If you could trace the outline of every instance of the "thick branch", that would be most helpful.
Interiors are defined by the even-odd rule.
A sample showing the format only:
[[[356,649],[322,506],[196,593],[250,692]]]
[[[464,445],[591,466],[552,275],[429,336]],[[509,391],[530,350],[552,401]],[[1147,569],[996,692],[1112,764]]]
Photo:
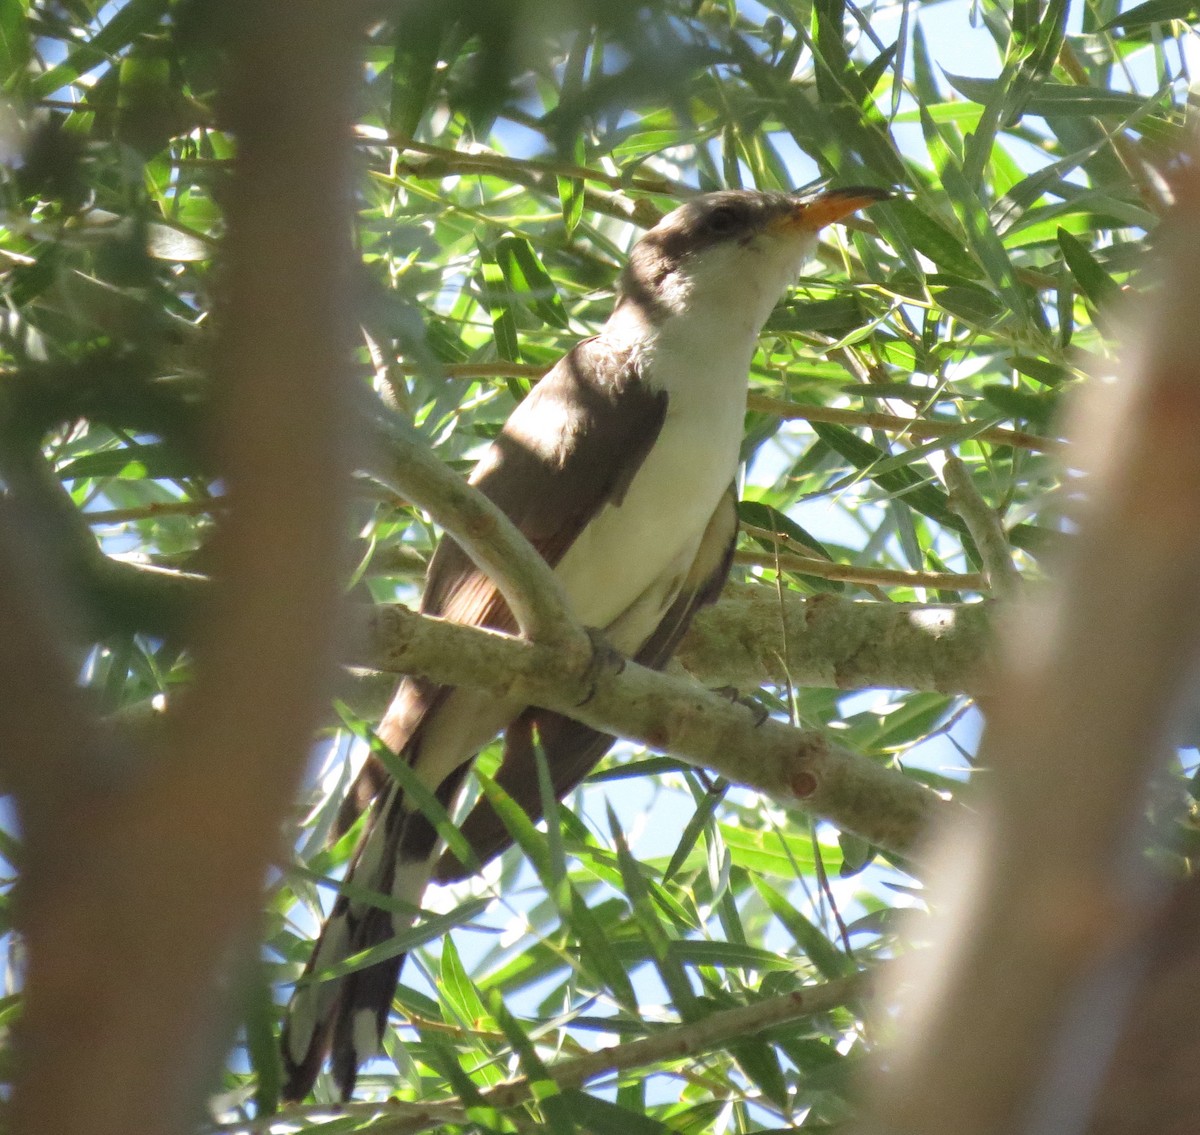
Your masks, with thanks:
[[[677,657],[687,671],[705,685],[751,690],[764,685],[792,685],[844,689],[889,688],[979,694],[989,689],[991,630],[987,604],[952,606],[874,603],[824,595],[807,597],[795,592],[778,593],[762,585],[731,585],[719,603],[699,613]],[[363,614],[369,629],[353,661],[372,670],[396,671],[398,658],[418,667],[438,664],[452,670],[465,646],[443,634],[443,621],[416,617],[403,608],[381,606]]]
[[[536,643],[449,623],[435,626],[404,608],[378,608],[372,615],[372,640],[367,648],[374,663],[395,671],[421,673],[439,682],[469,684],[562,712],[602,731],[617,734],[754,787],[778,799],[810,810],[894,853],[907,856],[940,805],[937,797],[898,771],[834,745],[819,731],[799,730],[773,719],[762,721],[746,706],[705,690],[691,680],[652,671],[628,662],[599,666],[582,682],[562,665],[557,652]]]
[[[677,656],[687,670],[708,686],[728,685],[747,690],[770,684],[855,689],[880,688],[921,690],[978,695],[990,686],[992,636],[989,604],[935,605],[857,601],[828,594],[809,596],[760,585],[742,584],[727,587],[720,602],[698,614]]]
[[[352,10],[306,0],[262,0],[236,39],[240,80],[228,106],[240,147],[228,211],[228,297],[217,354],[218,440],[231,506],[221,545],[220,579],[197,635],[197,680],[182,708],[174,741],[151,761],[115,768],[107,779],[30,808],[19,916],[30,954],[9,1126],[17,1133],[173,1135],[191,1128],[225,1038],[229,982],[221,972],[250,940],[267,865],[278,850],[279,831],[303,764],[331,671],[347,472],[337,453],[346,430],[339,392],[348,337],[342,300],[348,293],[350,91],[355,76]]]

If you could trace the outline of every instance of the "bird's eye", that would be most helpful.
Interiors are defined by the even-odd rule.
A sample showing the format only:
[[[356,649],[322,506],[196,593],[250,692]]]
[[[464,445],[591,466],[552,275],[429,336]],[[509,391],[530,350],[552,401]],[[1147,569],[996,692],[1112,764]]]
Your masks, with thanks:
[[[730,234],[738,228],[740,219],[736,210],[727,206],[720,206],[711,211],[707,219],[706,226],[710,232],[718,236]]]

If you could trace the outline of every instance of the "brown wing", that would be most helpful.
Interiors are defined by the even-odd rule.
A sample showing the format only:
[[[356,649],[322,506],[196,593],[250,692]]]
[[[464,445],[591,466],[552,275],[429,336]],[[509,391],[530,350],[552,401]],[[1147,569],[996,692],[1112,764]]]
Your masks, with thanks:
[[[495,782],[519,803],[535,823],[542,815],[533,733],[536,729],[556,796],[561,800],[591,772],[615,739],[558,713],[530,706],[506,731],[504,755]],[[659,670],[672,657],[697,610],[717,599],[729,574],[737,531],[736,493],[732,486],[710,519],[696,558],[675,601],[634,659],[642,665]],[[482,864],[505,849],[513,842],[504,823],[486,799],[478,801],[460,827]],[[470,873],[449,850],[439,860],[432,878],[443,883],[465,878]]]
[[[601,336],[582,341],[553,368],[514,411],[470,478],[514,523],[551,566],[555,566],[588,522],[608,503],[619,503],[659,434],[667,409],[667,394],[644,385],[630,351],[614,351]],[[513,617],[498,590],[451,538],[442,539],[430,563],[420,609],[459,623],[515,632]],[[380,736],[397,753],[440,699],[446,689],[423,680],[404,679],[380,728]],[[343,803],[334,826],[334,839],[345,833],[386,783],[387,773],[375,757],[368,759]]]
[[[591,519],[607,503],[619,503],[659,434],[666,413],[667,395],[642,383],[630,351],[614,351],[600,337],[582,341],[549,372],[511,416],[470,480],[505,513],[553,567]],[[442,540],[430,564],[421,610],[463,623],[513,631],[512,618],[491,581],[477,569],[453,539]]]

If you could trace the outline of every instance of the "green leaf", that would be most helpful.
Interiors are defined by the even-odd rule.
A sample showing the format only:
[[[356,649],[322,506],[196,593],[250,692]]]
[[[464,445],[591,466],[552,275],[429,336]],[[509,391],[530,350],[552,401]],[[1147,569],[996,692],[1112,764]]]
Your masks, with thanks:
[[[583,179],[556,176],[556,184],[565,228],[568,236],[574,233],[583,215],[585,200],[584,183]]]
[[[777,1055],[773,1046],[767,1042],[756,1038],[745,1038],[732,1044],[729,1049],[746,1075],[762,1092],[765,1097],[781,1108],[786,1106],[788,1097],[787,1084]]]
[[[919,208],[915,202],[900,199],[890,203],[889,208],[915,248],[946,272],[970,279],[981,277],[982,271],[965,247],[965,239],[961,233],[952,231],[941,219]]]
[[[258,958],[249,964],[244,988],[243,1013],[247,1052],[255,1077],[255,1102],[258,1115],[272,1115],[277,1111],[282,1083],[282,1073],[278,1042],[275,1031],[278,1015],[266,966]]]
[[[986,401],[1008,417],[1030,421],[1040,427],[1046,427],[1058,411],[1059,401],[1053,390],[1036,393],[1015,389],[1011,386],[1000,384],[988,384],[981,388]]]
[[[1176,20],[1193,23],[1200,17],[1200,7],[1192,0],[1145,0],[1111,19],[1096,30],[1107,31],[1117,27],[1123,27],[1126,32],[1147,27],[1154,24]]]
[[[495,348],[500,359],[512,362],[520,361],[520,350],[514,306],[516,299],[508,283],[503,270],[495,259],[494,250],[480,245],[482,288],[484,301],[491,315]]]
[[[409,7],[398,23],[394,44],[390,115],[390,129],[402,139],[413,138],[439,84],[438,62],[444,31],[440,16],[429,10],[418,15],[418,10]]]
[[[594,1135],[671,1135],[676,1129],[656,1120],[645,1114],[632,1111],[617,1104],[596,1098],[577,1089],[565,1089],[558,1095],[568,1116],[582,1129]]]
[[[1112,301],[1120,293],[1120,287],[1104,269],[1085,245],[1064,229],[1058,228],[1057,239],[1064,258],[1081,291],[1097,308]]]
[[[27,78],[26,70],[31,56],[29,27],[27,20],[28,0],[0,0],[0,74],[3,78],[3,90],[10,92],[18,90]]]
[[[500,238],[494,246],[494,256],[512,295],[517,301],[528,304],[548,323],[563,330],[569,330],[569,319],[552,279],[541,263],[529,241],[523,237],[508,235]]]
[[[1042,82],[1034,85],[1024,101],[1024,109],[1026,113],[1044,116],[1057,116],[1084,115],[1097,117],[1107,115],[1127,115],[1144,112],[1146,101],[1143,96],[1091,87]],[[996,94],[998,80],[977,79],[945,73],[947,79],[963,96],[986,105]]]
[[[763,502],[747,501],[743,500],[738,503],[738,513],[744,523],[779,533],[804,549],[810,550],[825,558],[834,559],[828,549],[801,526],[778,510]],[[770,547],[769,542],[761,541],[764,547]]]
[[[301,979],[306,982],[316,982],[332,980],[405,954],[431,941],[441,939],[452,930],[468,923],[489,906],[491,899],[478,898],[466,901],[448,913],[431,917],[375,946],[355,954],[325,969]],[[400,910],[402,905],[393,901],[389,908],[388,897],[364,889],[343,886],[343,892],[360,901],[369,901],[382,908]]]
[[[756,874],[752,874],[750,878],[756,890],[776,917],[823,977],[830,980],[847,976],[856,971],[855,963],[833,944],[826,935],[797,909],[794,903]]]
[[[390,775],[399,785],[411,810],[419,811],[430,823],[460,863],[474,871],[479,869],[480,865],[473,848],[450,818],[445,806],[433,791],[422,782],[410,764],[391,750],[345,703],[336,700],[335,705],[343,722],[356,736],[367,742],[372,752],[384,765]]]
[[[889,492],[944,526],[966,534],[965,524],[958,516],[950,511],[946,495],[942,490],[934,487],[932,470],[923,473],[912,467],[894,468],[877,474],[875,466],[889,457],[882,450],[858,437],[844,427],[826,423],[812,423],[812,428],[826,442],[854,464],[856,468],[885,488]]]
[[[985,287],[966,281],[934,287],[931,279],[931,295],[941,307],[969,326],[983,329],[1005,314],[1005,306],[995,295]]]
[[[529,1083],[534,1099],[542,1103],[548,1129],[564,1135],[573,1135],[574,1126],[561,1110],[549,1105],[560,1090],[536,1050],[524,1027],[509,1011],[499,991],[493,990],[488,994],[488,1002],[491,1013],[515,1051],[522,1071]]]
[[[641,873],[642,868],[631,855],[615,813],[610,806],[607,810],[610,831],[615,845],[625,892],[631,903],[635,920],[650,948],[657,969],[677,1011],[685,1020],[690,1018],[695,999],[694,991],[674,951],[675,943],[660,921]]]
[[[807,834],[794,836],[771,830],[754,830],[722,823],[717,826],[721,837],[732,853],[735,864],[760,874],[794,881],[800,871],[815,871],[816,865],[811,841]]]
[[[56,471],[61,480],[114,477],[132,479],[153,478],[166,479],[183,478],[195,472],[195,458],[178,447],[165,444],[138,445],[134,444],[83,455],[67,462]]]
[[[557,880],[548,849],[546,836],[540,833],[523,808],[492,778],[477,769],[476,774],[483,794],[504,824],[508,833],[530,862],[546,890],[552,894],[557,894]]]
[[[568,919],[572,930],[579,939],[581,964],[601,978],[619,1002],[631,1011],[636,1012],[638,1001],[627,971],[613,951],[610,934],[580,895],[572,888],[570,894],[571,903]]]
[[[839,832],[838,837],[843,859],[838,875],[843,878],[852,877],[866,868],[875,859],[875,850],[868,841],[849,832]]]
[[[547,862],[547,874],[552,883],[552,890],[558,894],[566,879],[566,864],[559,801],[553,783],[545,752],[540,744],[535,744],[535,754],[540,804],[546,827],[545,845]]]
[[[442,942],[439,979],[437,990],[440,997],[457,1017],[458,1021],[469,1028],[480,1028],[489,1016],[474,984],[470,979],[462,963],[452,937],[447,935]]]
[[[720,789],[704,793],[683,831],[662,878],[665,884],[682,867],[689,857],[698,839],[707,826],[713,822],[713,817],[722,801],[726,786],[722,781]]]
[[[62,62],[30,80],[28,87],[30,95],[34,100],[47,97],[94,68],[110,62],[120,50],[128,46],[140,34],[154,28],[166,13],[169,0],[130,0],[114,12],[108,22],[83,43],[73,49]]]
[[[676,940],[670,943],[670,951],[676,961],[690,965],[767,971],[780,970],[793,970],[796,963],[792,960],[781,956],[776,952],[734,942],[691,940]]]
[[[1015,355],[1008,359],[1013,368],[1020,373],[1044,385],[1054,387],[1060,385],[1069,377],[1068,369],[1060,363],[1023,355]]]

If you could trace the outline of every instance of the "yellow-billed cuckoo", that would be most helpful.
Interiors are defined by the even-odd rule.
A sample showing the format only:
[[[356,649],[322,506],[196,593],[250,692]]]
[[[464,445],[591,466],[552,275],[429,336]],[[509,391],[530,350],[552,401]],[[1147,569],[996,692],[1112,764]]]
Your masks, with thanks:
[[[890,194],[858,186],[806,196],[736,190],[703,195],[674,210],[636,243],[622,276],[613,312],[599,334],[576,345],[515,409],[470,479],[507,514],[556,571],[575,617],[642,664],[659,668],[670,658],[697,608],[716,599],[728,573],[737,527],[734,487],[742,435],[749,368],[764,321],[814,249],[819,229]],[[435,829],[372,758],[359,777],[341,816],[343,830],[365,806],[372,809],[348,874],[356,898],[339,895],[290,1002],[282,1040],[287,1100],[306,1097],[327,1055],[343,1097],[351,1095],[360,1063],[378,1053],[403,955],[324,981],[321,972],[408,929],[414,918],[370,903],[363,893],[376,892],[415,910],[431,877],[442,883],[465,876],[466,868],[441,851]],[[503,729],[506,743],[496,781],[537,820],[541,813],[534,743],[535,732],[560,798],[576,786],[608,749],[612,739],[565,717],[481,691],[404,678],[377,732],[449,808],[479,750]],[[429,566],[420,610],[458,622],[514,632],[514,620],[494,586],[451,539],[442,540]],[[461,830],[484,862],[509,844],[504,824],[484,801],[468,815]]]

